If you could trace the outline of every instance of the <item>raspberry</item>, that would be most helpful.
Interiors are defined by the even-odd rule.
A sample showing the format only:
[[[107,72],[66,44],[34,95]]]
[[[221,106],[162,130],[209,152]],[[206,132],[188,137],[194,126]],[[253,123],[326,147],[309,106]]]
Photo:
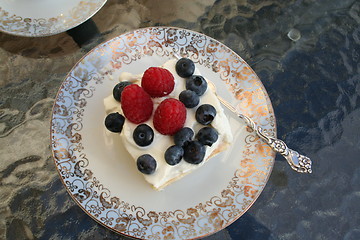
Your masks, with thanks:
[[[172,135],[179,131],[179,130],[183,128],[186,118],[186,109],[183,103],[176,99],[172,98],[169,98],[162,101],[159,105],[155,111],[153,119],[154,128],[162,134],[167,135]]]
[[[158,67],[149,67],[144,73],[142,78],[141,85],[146,92],[152,97],[161,97],[165,96],[169,94],[173,91],[175,83],[174,78],[171,72],[166,69]]]
[[[147,121],[151,117],[153,109],[153,104],[150,96],[139,86],[135,84],[130,85],[125,87],[121,95],[121,106],[124,114],[127,119],[131,122],[137,124]]]

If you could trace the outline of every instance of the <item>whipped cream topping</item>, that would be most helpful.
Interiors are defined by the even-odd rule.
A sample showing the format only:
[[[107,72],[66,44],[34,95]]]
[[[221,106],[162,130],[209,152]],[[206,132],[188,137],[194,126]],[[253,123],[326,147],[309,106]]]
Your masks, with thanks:
[[[206,91],[200,98],[200,102],[198,106],[192,109],[186,108],[187,113],[186,120],[184,127],[188,127],[192,128],[195,134],[204,126],[198,123],[195,118],[195,114],[197,107],[205,103],[213,105],[217,112],[215,117],[211,124],[212,127],[216,129],[219,135],[218,139],[211,147],[206,146],[206,153],[203,161],[197,165],[188,163],[182,159],[179,164],[172,166],[167,164],[164,158],[164,153],[170,146],[174,145],[173,136],[165,135],[160,134],[153,126],[153,117],[143,123],[150,126],[154,131],[154,140],[149,146],[141,147],[136,144],[133,139],[133,132],[137,125],[127,120],[126,119],[122,131],[119,135],[125,147],[136,162],[138,157],[144,154],[150,154],[157,162],[157,167],[155,172],[149,175],[143,174],[146,180],[158,190],[167,182],[175,178],[190,172],[203,165],[208,159],[211,154],[218,148],[220,144],[226,146],[230,145],[232,138],[232,134],[228,120],[221,105],[213,91],[208,87]],[[167,98],[174,98],[178,99],[179,94],[186,89],[186,80],[177,75],[175,68],[177,60],[173,59],[166,62],[162,67],[168,70],[173,74],[175,83],[174,90],[167,96],[159,98],[152,98],[154,105],[154,111],[161,102]],[[118,112],[122,114],[121,104],[115,100],[111,94],[104,99],[104,104],[106,113]],[[135,75],[125,72],[120,75],[119,81],[129,81],[141,85],[141,81],[142,75]],[[202,75],[196,67],[194,75]]]

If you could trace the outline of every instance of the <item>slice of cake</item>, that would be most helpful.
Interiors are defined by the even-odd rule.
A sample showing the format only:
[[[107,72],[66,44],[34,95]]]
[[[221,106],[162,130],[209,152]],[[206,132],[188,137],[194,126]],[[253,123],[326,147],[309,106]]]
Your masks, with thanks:
[[[107,129],[113,132],[118,132],[124,146],[135,161],[140,172],[155,189],[160,190],[189,173],[202,166],[211,157],[227,148],[233,140],[228,120],[215,94],[207,86],[207,82],[190,59],[183,58],[179,60],[170,60],[161,66],[149,68],[141,75],[133,75],[129,73],[121,73],[120,82],[114,87],[113,94],[104,99],[104,104],[107,115],[105,122]]]

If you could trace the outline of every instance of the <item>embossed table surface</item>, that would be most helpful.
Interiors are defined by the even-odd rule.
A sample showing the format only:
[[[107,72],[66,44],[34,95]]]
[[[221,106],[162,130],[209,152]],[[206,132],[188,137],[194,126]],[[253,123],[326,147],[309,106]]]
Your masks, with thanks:
[[[100,43],[134,29],[152,26],[171,26],[189,29],[205,34],[220,41],[240,55],[255,71],[264,85],[272,102],[276,119],[278,136],[291,147],[313,159],[313,173],[308,175],[295,173],[281,156],[276,157],[272,173],[261,195],[248,211],[231,225],[204,239],[360,239],[360,21],[360,2],[355,0],[231,0],[159,1],[135,0],[121,1],[109,0],[100,11],[85,23],[64,33],[42,38],[27,38],[0,33],[0,239],[129,239],[100,225],[85,213],[72,199],[61,182],[52,158],[49,134],[52,107],[57,92],[66,75],[80,58]]]

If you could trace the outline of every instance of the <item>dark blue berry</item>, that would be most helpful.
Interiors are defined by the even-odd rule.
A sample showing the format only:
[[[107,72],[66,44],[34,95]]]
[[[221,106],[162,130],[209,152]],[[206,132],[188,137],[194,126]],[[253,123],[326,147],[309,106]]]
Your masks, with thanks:
[[[138,157],[137,162],[137,166],[138,170],[144,174],[151,174],[155,172],[157,165],[157,163],[155,159],[149,154],[145,154]]]
[[[182,58],[178,60],[175,67],[177,74],[181,77],[185,78],[189,77],[194,74],[195,69],[195,65],[192,60],[191,60],[187,58]]]
[[[179,146],[175,145],[169,147],[166,151],[164,155],[166,162],[170,165],[174,165],[178,164],[181,160],[183,156],[184,152],[183,148]]]
[[[190,90],[185,90],[181,92],[179,96],[179,100],[184,104],[186,108],[191,108],[195,107],[199,104],[200,100],[199,96],[194,92]]]
[[[197,132],[196,139],[200,142],[205,145],[212,146],[212,144],[216,142],[218,138],[218,133],[214,128],[210,127],[205,127],[201,129]]]
[[[207,89],[207,83],[205,79],[202,76],[198,75],[192,75],[191,77],[186,80],[186,89],[194,91],[197,95],[202,96],[205,92]]]
[[[121,96],[122,92],[126,86],[130,85],[133,83],[126,81],[125,81],[118,83],[113,89],[113,95],[114,99],[120,102],[121,102]]]
[[[185,127],[180,130],[174,135],[174,143],[179,146],[182,147],[186,144],[191,141],[194,135],[194,131],[191,128]]]
[[[112,132],[121,132],[125,121],[125,117],[120,114],[117,112],[115,113],[110,113],[110,114],[106,116],[105,121],[105,125],[108,130]]]
[[[195,117],[197,121],[201,124],[206,125],[210,124],[212,122],[216,115],[216,110],[212,105],[208,104],[204,104],[200,106],[199,106],[197,110],[196,109]]]
[[[135,129],[133,133],[133,138],[136,144],[143,147],[143,146],[147,146],[151,144],[153,140],[154,136],[154,132],[152,128],[146,124],[139,124]]]
[[[185,145],[184,148],[184,153],[183,157],[186,162],[193,164],[198,164],[202,162],[204,158],[206,149],[204,145],[198,141],[192,141]]]

